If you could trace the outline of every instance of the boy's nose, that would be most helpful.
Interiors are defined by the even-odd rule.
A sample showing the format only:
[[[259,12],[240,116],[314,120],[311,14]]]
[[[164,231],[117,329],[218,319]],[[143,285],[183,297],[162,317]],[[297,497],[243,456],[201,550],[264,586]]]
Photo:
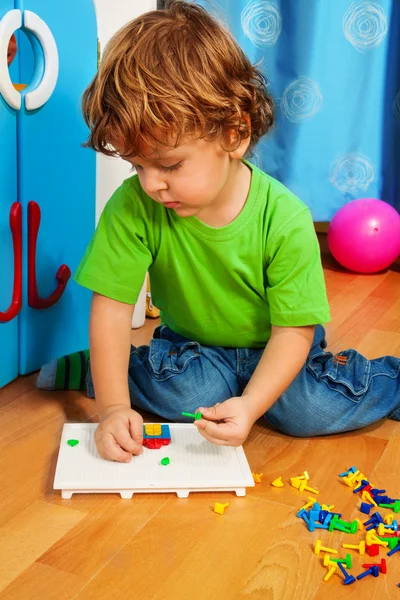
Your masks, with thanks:
[[[164,177],[162,173],[158,172],[154,172],[152,173],[147,173],[142,183],[144,189],[148,195],[152,196],[157,195],[160,191],[168,189],[168,186]]]

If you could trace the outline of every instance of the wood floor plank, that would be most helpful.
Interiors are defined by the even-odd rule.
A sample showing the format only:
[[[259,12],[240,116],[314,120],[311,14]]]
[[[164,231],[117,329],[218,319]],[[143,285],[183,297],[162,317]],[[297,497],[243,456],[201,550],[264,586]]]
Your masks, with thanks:
[[[129,500],[123,500],[117,494],[111,495],[97,505],[97,510],[93,512],[92,501],[87,497],[85,504],[91,513],[40,557],[39,562],[46,564],[61,570],[90,578],[104,566],[157,512],[161,510],[171,496],[164,494],[138,495]],[[81,552],[73,552],[73,548],[85,547],[85,555],[83,561]],[[73,507],[76,499],[78,502],[83,496],[76,495],[69,501]],[[101,510],[107,506],[107,510]]]
[[[184,599],[234,598],[238,590],[247,589],[251,586],[262,589],[264,599],[269,589],[278,598],[306,598],[311,596],[295,596],[294,591],[301,587],[314,590],[320,576],[299,549],[299,537],[304,536],[304,530],[289,507],[269,503],[257,498],[239,498],[221,493],[220,502],[229,501],[230,505],[225,515],[217,515],[212,510],[216,495],[200,494],[196,501],[173,499],[128,543],[87,587],[78,594],[77,600],[94,600],[101,593],[110,600],[131,600],[133,580],[135,595],[145,600]],[[298,584],[298,576],[304,568],[306,583]],[[282,557],[282,565],[276,565],[276,554]],[[274,527],[271,522],[272,511],[274,515]]]
[[[0,591],[8,585],[15,579],[39,557],[80,521],[85,517],[85,513],[68,508],[57,507],[43,501],[38,501],[28,506],[14,517],[0,527]]]
[[[0,600],[72,600],[84,586],[87,583],[85,579],[67,572],[58,570],[52,567],[35,562],[17,577],[0,593]]]
[[[390,332],[377,329],[371,329],[358,345],[357,350],[366,356],[370,359],[377,358],[385,355],[400,356],[400,332]]]

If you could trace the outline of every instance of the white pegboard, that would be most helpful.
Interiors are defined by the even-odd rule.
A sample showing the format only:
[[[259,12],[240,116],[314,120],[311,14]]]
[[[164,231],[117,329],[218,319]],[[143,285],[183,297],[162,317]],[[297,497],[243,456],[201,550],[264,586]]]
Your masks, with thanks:
[[[142,455],[132,458],[131,463],[121,463],[104,460],[98,455],[94,440],[94,434],[97,424],[64,424],[53,489],[62,490],[62,498],[71,498],[73,493],[120,493],[122,498],[131,498],[134,493],[175,492],[181,498],[187,498],[190,492],[199,491],[235,491],[238,496],[245,496],[247,488],[255,485],[243,448],[237,447],[218,446],[210,443],[202,437],[195,426],[191,424],[169,424],[171,435],[171,443],[157,450],[151,450],[144,447]],[[67,443],[70,438],[80,441],[78,445],[72,447]],[[160,460],[167,456],[170,460],[170,465],[162,466]]]

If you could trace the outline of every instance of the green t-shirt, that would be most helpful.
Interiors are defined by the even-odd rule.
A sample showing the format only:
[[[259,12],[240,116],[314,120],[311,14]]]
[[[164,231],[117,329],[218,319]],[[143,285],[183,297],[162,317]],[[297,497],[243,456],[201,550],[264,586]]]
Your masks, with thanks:
[[[327,322],[330,318],[318,243],[310,213],[307,207],[283,185],[247,162],[252,171],[251,184],[247,200],[241,212],[233,222],[221,228],[210,227],[195,217],[183,218],[150,198],[143,190],[136,175],[126,180],[115,192],[105,207],[92,240],[75,275],[76,282],[100,294],[128,304],[136,303],[147,269],[150,276],[153,303],[160,309],[162,322],[176,333],[205,345],[229,347],[264,347],[271,334],[271,324],[278,326],[304,326]]]

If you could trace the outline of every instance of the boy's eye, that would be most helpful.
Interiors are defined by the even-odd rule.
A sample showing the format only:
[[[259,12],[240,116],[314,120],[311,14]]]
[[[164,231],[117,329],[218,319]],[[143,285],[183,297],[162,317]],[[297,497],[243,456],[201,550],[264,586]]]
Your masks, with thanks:
[[[179,162],[175,164],[170,166],[159,166],[163,169],[164,173],[166,173],[178,170],[181,166],[182,164],[183,163]]]

